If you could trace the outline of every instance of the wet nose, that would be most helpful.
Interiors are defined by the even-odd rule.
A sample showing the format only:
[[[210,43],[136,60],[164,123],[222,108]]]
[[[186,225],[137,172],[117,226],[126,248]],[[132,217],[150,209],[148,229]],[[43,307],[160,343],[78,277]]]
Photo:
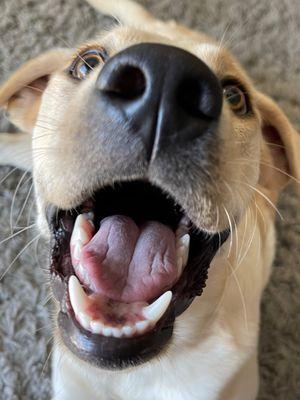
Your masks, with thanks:
[[[108,60],[98,76],[96,85],[106,112],[119,123],[127,125],[131,134],[140,136],[145,146],[149,160],[155,158],[160,151],[174,145],[182,145],[193,140],[203,138],[207,135],[215,132],[221,112],[223,99],[222,90],[218,79],[208,66],[196,56],[182,49],[172,46],[148,43],[144,43],[127,48]]]

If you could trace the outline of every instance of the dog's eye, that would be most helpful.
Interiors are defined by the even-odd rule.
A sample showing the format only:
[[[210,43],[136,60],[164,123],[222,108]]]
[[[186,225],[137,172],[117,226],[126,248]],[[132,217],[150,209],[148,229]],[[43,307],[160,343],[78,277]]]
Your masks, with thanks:
[[[238,86],[234,84],[229,84],[224,86],[223,91],[225,98],[230,105],[231,108],[236,114],[241,115],[245,115],[248,111],[247,101],[246,96],[243,90]]]
[[[106,55],[104,51],[96,50],[89,50],[79,54],[72,64],[70,68],[70,74],[75,78],[81,80],[85,79],[90,72],[100,64],[104,64]]]

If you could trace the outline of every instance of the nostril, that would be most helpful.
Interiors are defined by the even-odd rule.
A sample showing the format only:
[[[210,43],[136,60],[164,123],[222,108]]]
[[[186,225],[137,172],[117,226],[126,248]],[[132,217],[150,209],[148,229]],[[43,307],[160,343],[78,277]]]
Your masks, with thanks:
[[[218,117],[219,109],[219,100],[218,91],[214,92],[204,81],[200,81],[193,79],[187,79],[182,81],[178,87],[177,97],[179,105],[183,109],[190,115],[200,118],[207,117],[205,118],[212,119]]]
[[[112,71],[106,82],[102,82],[102,84],[99,89],[107,94],[120,98],[131,100],[142,96],[145,91],[146,87],[146,79],[144,74],[141,69],[137,67],[128,65],[121,65]]]

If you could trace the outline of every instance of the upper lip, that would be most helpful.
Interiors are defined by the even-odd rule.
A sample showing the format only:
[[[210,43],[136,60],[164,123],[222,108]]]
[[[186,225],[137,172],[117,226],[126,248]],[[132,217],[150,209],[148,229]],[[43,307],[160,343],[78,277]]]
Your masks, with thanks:
[[[180,278],[170,290],[173,294],[171,303],[163,316],[151,331],[134,339],[128,338],[116,339],[109,337],[105,338],[86,331],[76,320],[71,306],[67,288],[69,277],[74,274],[69,251],[69,245],[73,227],[71,221],[73,217],[66,211],[58,210],[54,207],[50,207],[47,214],[49,223],[52,230],[52,261],[51,265],[53,293],[61,305],[61,311],[59,319],[63,338],[67,345],[80,356],[92,362],[110,367],[112,363],[116,363],[120,366],[129,361],[137,362],[150,357],[158,351],[153,348],[158,349],[171,337],[174,319],[184,311],[196,296],[201,294],[205,285],[209,265],[217,250],[228,237],[228,231],[211,235],[198,229],[196,233],[191,229],[191,243],[189,260]],[[92,201],[88,200],[75,210],[80,213],[87,211],[89,207],[93,207]],[[146,189],[149,183],[135,183],[139,189]],[[177,211],[179,220],[185,214],[178,205]],[[173,219],[169,216],[164,216],[167,223],[171,223]],[[142,352],[143,344],[148,348],[147,355]],[[102,339],[101,347],[104,352],[100,358],[99,346]],[[137,346],[133,346],[133,339],[138,346],[138,354],[134,353]],[[135,184],[125,183],[129,188]],[[157,346],[160,340],[161,346]],[[106,345],[106,351],[103,350]],[[65,221],[63,217],[67,217]],[[93,351],[89,351],[92,347]]]

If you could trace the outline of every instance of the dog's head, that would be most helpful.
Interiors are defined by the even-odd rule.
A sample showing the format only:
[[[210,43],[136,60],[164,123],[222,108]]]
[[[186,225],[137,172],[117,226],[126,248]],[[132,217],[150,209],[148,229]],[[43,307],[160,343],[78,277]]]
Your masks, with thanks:
[[[54,295],[59,305],[57,319],[61,337],[72,352],[93,364],[108,367],[122,367],[145,361],[162,351],[173,335],[174,321],[203,290],[211,261],[230,233],[234,223],[239,223],[257,191],[273,202],[291,175],[299,179],[299,160],[296,156],[298,136],[280,109],[269,99],[257,91],[237,61],[221,46],[205,36],[174,24],[160,22],[132,4],[124,24],[73,51],[61,49],[46,53],[23,66],[0,90],[0,105],[5,107],[12,121],[21,129],[33,135],[33,172],[40,228],[51,241],[51,276]]]

